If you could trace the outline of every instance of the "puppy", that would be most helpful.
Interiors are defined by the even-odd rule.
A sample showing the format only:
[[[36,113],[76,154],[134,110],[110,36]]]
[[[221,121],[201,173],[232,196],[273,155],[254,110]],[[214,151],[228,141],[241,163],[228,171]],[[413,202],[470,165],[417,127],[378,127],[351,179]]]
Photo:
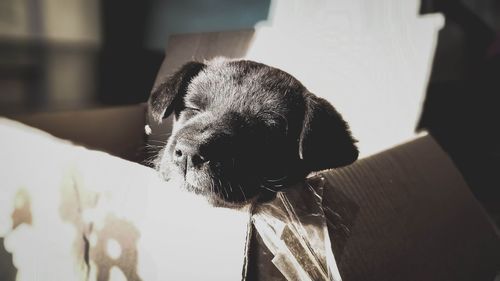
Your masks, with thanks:
[[[215,206],[234,206],[244,204],[256,199],[272,198],[274,193],[304,179],[311,172],[348,165],[358,158],[358,150],[347,124],[331,104],[309,92],[299,81],[284,71],[256,62],[245,60],[228,60],[219,58],[206,62],[188,62],[153,90],[148,101],[149,111],[155,121],[159,122],[173,114],[174,118],[173,131],[164,149],[159,153],[156,168],[165,179],[181,177],[185,189],[204,196]]]

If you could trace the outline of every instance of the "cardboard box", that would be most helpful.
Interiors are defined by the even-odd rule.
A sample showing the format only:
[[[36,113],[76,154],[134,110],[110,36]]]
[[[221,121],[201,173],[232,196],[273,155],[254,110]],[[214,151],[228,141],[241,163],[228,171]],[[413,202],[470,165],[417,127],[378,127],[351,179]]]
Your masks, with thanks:
[[[430,136],[424,136],[376,155],[363,159],[348,167],[322,173],[326,180],[325,193],[323,200],[333,251],[343,280],[492,280],[500,269],[500,243],[497,231],[473,196],[453,163]],[[139,160],[144,158],[141,152],[145,142],[143,128],[146,119],[144,105],[75,112],[36,115],[19,117],[23,122],[45,130],[59,137],[102,150],[126,159]],[[269,276],[278,276],[271,262],[272,257],[258,235],[253,235],[248,258],[248,280],[269,280]]]
[[[138,104],[138,105],[115,107],[108,108],[63,112],[30,114],[26,115],[10,116],[11,118],[33,127],[40,129],[49,133],[58,138],[70,140],[76,144],[80,144],[91,149],[95,149],[105,151],[111,154],[127,160],[138,162],[142,161],[145,156],[145,152],[146,136],[144,131],[144,127],[146,123],[146,104]]]
[[[349,167],[323,172],[317,176],[324,178],[322,204],[335,261],[344,281],[355,280],[437,280],[492,280],[500,270],[500,244],[498,232],[472,194],[458,171],[446,154],[430,136],[424,136],[372,156],[359,160]],[[153,129],[154,135],[147,138],[143,131],[148,119],[145,104],[130,106],[70,112],[50,113],[13,117],[24,123],[43,130],[56,136],[90,148],[104,151],[124,159],[140,163],[152,156],[147,144],[158,145],[157,141],[164,142],[171,128],[169,120]],[[255,37],[255,30],[242,31],[207,33],[174,36],[169,42],[165,59],[156,79],[156,84],[189,59],[208,59],[215,56],[244,57]],[[277,255],[265,245],[267,240],[257,231],[251,231],[246,250],[243,242],[231,244],[242,251],[235,260],[244,265],[237,279],[258,280],[286,280],[275,264]],[[133,268],[120,267],[128,280],[138,280]],[[9,272],[0,266],[0,280],[8,280]],[[220,231],[236,230],[235,225],[220,226]],[[154,233],[154,227],[149,226],[149,230],[137,229],[138,233]],[[193,264],[192,273],[198,273],[204,268]],[[167,247],[159,239],[158,250]],[[209,261],[219,261],[215,252]],[[232,248],[229,239],[224,248]],[[135,198],[142,198],[141,192],[137,192]],[[362,139],[363,142],[370,144],[370,139]],[[119,181],[119,174],[112,177]],[[119,165],[129,166],[121,161]],[[109,176],[102,176],[103,182]],[[229,265],[221,262],[221,267]],[[185,276],[182,280],[192,280]],[[137,167],[131,170],[144,170]],[[152,205],[160,203],[153,201]]]

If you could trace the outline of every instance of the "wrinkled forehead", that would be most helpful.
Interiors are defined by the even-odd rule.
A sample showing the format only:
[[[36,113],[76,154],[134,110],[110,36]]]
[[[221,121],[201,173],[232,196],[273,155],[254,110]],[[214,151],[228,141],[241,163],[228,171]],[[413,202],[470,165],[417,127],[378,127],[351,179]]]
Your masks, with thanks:
[[[228,108],[234,111],[275,111],[284,113],[287,111],[302,98],[303,86],[290,75],[282,71],[264,65],[242,61],[234,61],[230,62],[210,64],[192,80],[188,88],[187,94],[185,99],[186,103],[206,108]]]

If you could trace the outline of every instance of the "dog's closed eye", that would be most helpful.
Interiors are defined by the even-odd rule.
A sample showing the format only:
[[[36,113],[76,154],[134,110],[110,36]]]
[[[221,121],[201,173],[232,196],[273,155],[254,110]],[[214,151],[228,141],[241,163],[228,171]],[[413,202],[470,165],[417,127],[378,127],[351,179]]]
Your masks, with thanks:
[[[200,112],[202,110],[196,107],[187,106],[189,107],[187,107],[186,107],[182,110],[185,111],[190,112],[192,114],[196,114]]]
[[[202,110],[201,109],[197,107],[193,106],[187,106],[183,109],[186,110],[198,112]]]

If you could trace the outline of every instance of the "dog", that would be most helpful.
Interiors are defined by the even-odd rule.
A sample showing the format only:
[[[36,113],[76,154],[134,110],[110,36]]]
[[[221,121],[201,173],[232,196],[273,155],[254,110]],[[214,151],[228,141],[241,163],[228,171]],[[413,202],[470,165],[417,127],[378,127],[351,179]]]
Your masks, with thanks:
[[[174,120],[172,134],[159,154],[155,166],[165,180],[175,177],[181,178],[183,188],[207,198],[215,206],[240,206],[257,199],[265,200],[273,197],[275,193],[305,179],[309,173],[349,165],[358,158],[358,150],[347,123],[329,102],[313,94],[291,75],[281,70],[254,61],[217,58],[206,62],[191,61],[187,63],[153,89],[148,101],[148,109],[154,121],[159,122],[173,114]]]

